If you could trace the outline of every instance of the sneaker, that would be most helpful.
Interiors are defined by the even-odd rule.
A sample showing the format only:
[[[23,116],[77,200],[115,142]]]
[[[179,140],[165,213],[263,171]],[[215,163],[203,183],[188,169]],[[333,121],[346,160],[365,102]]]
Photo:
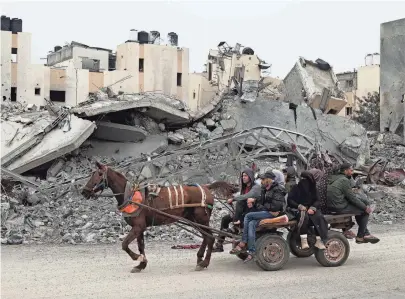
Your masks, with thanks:
[[[309,247],[308,241],[307,238],[305,238],[301,237],[301,249],[308,249]]]
[[[380,240],[380,239],[372,235],[368,235],[364,236],[364,239],[368,241],[367,242],[374,244],[378,243]]]
[[[321,250],[325,250],[326,248],[323,241],[318,237],[317,236],[316,242],[314,246],[319,249]]]
[[[214,246],[214,247],[212,251],[213,252],[224,252],[223,245],[221,244],[216,243]]]

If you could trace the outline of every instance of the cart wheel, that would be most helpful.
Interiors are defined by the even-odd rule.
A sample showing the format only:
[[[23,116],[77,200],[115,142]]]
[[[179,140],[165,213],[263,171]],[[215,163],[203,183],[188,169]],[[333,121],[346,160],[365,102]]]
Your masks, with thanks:
[[[276,271],[280,269],[288,262],[290,253],[288,244],[284,238],[279,235],[267,234],[260,237],[256,242],[256,264],[264,270],[267,271]]]
[[[316,250],[315,253],[316,260],[324,267],[336,267],[340,266],[344,264],[348,258],[350,251],[350,246],[348,241],[345,236],[341,233],[333,231],[329,231],[328,235],[328,239],[325,245],[327,249],[323,250]]]
[[[314,254],[315,250],[314,246],[313,246],[315,242],[309,235],[308,238],[308,242],[310,247],[307,249],[302,249],[301,246],[301,240],[299,235],[296,231],[292,232],[290,230],[287,237],[287,241],[289,245],[291,253],[295,256],[299,258],[305,258],[310,256]]]

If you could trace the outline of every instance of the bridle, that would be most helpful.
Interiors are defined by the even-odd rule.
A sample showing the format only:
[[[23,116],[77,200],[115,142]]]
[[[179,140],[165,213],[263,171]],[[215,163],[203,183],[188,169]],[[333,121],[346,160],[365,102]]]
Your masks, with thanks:
[[[108,182],[108,174],[107,176],[108,171],[108,167],[106,166],[105,165],[105,169],[103,172],[102,180],[95,186],[92,188],[90,188],[86,186],[83,189],[90,192],[92,195],[96,195],[96,190],[101,191],[98,195],[97,197],[101,195],[103,191],[109,187]]]

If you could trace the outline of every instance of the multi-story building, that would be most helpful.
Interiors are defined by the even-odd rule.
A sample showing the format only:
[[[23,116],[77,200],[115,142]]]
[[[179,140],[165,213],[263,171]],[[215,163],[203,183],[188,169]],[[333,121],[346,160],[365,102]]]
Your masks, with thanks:
[[[22,20],[17,18],[10,19],[8,16],[1,16],[1,97],[3,100],[18,101],[24,101],[35,104],[40,105],[44,104],[44,98],[49,98],[50,92],[50,69],[43,65],[31,63],[31,34],[22,31]]]
[[[367,54],[365,58],[365,65],[358,68],[358,69],[351,72],[345,72],[336,75],[338,79],[340,88],[345,92],[347,103],[345,107],[338,115],[350,117],[359,107],[360,103],[359,98],[367,97],[369,93],[379,92],[380,84],[380,67],[379,56],[378,52],[373,54]]]
[[[87,100],[90,94],[97,92],[100,88],[109,87],[115,94],[128,93],[134,94],[141,93],[160,93],[183,101],[191,107],[195,107],[196,98],[189,98],[189,49],[178,46],[178,37],[177,33],[169,32],[166,44],[161,43],[160,33],[156,31],[149,32],[141,31],[134,35],[127,41],[119,45],[115,54],[109,49],[89,46],[81,43],[73,42],[62,47],[57,45],[47,56],[47,65],[31,64],[31,33],[22,32],[22,20],[2,16],[1,23],[1,79],[2,83],[1,94],[3,100],[19,101],[40,105],[45,105],[45,98],[69,106],[73,107]]]

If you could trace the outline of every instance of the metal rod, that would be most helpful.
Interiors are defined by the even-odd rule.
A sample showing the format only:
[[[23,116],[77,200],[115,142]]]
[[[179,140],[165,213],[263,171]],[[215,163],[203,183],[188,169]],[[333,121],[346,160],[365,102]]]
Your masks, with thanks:
[[[131,203],[150,210],[156,213],[169,218],[176,219],[176,220],[184,222],[186,224],[193,226],[197,226],[217,233],[220,235],[226,236],[234,239],[239,237],[230,233],[215,229],[211,227],[196,223],[195,223],[184,218],[166,213],[159,210],[143,204],[134,202],[129,202]]]

